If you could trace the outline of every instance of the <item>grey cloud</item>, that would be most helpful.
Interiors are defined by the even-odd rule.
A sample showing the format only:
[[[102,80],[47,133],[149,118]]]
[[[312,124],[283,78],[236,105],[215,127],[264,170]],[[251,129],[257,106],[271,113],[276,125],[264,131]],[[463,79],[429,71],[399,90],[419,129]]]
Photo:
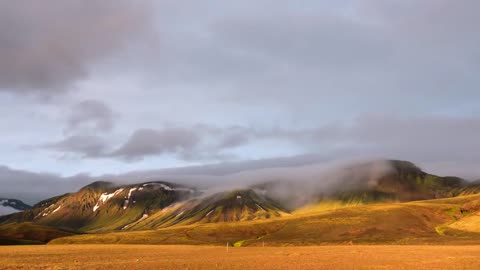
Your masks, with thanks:
[[[147,157],[169,155],[183,160],[222,161],[236,158],[234,152],[228,151],[255,143],[261,147],[262,141],[278,141],[299,147],[305,153],[322,153],[322,156],[339,159],[368,157],[375,158],[395,158],[411,160],[419,162],[480,162],[480,150],[478,146],[476,134],[480,133],[480,118],[436,116],[410,117],[391,115],[380,115],[370,114],[359,117],[352,121],[339,121],[311,128],[257,128],[236,126],[228,127],[216,127],[208,125],[196,125],[186,128],[141,129],[136,131],[120,146],[113,151],[106,151],[115,147],[97,137],[89,136],[74,136],[57,143],[46,145],[51,149],[62,152],[77,152],[88,158],[112,158],[130,161],[138,161]]]
[[[294,148],[290,154],[312,152],[338,158],[353,156],[392,156],[432,164],[445,164],[445,168],[455,168],[455,162],[465,164],[465,171],[478,172],[472,164],[480,161],[476,139],[480,76],[480,36],[477,30],[479,1],[467,0],[461,2],[442,0],[409,1],[357,0],[328,4],[312,1],[298,6],[284,1],[241,1],[225,3],[200,3],[196,1],[165,1],[154,2],[152,16],[141,3],[139,7],[123,2],[92,2],[78,13],[74,2],[60,1],[52,7],[42,4],[23,5],[16,2],[1,4],[0,13],[0,39],[3,51],[0,55],[5,65],[17,54],[19,61],[11,68],[0,68],[0,88],[23,92],[29,88],[54,90],[83,76],[92,75],[92,81],[70,97],[80,100],[102,99],[125,116],[126,121],[114,127],[109,110],[92,104],[71,116],[64,136],[77,136],[47,145],[51,150],[83,157],[135,161],[158,156],[206,162],[235,159],[245,146],[255,145],[250,158],[271,154],[263,142],[273,140],[283,142],[278,148]],[[88,74],[90,68],[125,42],[129,46],[102,64],[102,73]],[[146,23],[154,26],[151,43],[132,35],[144,28]],[[166,120],[185,128],[175,131],[157,126]],[[86,135],[104,136],[96,139],[78,138]],[[67,22],[64,26],[53,22],[57,18]],[[114,21],[115,27],[107,23],[104,15]],[[459,117],[436,116],[429,113],[440,113]],[[105,70],[112,71],[112,77],[103,77]],[[200,117],[207,124],[194,126]],[[116,131],[107,137],[99,131]],[[34,14],[47,14],[41,20]],[[377,115],[359,116],[376,111]],[[17,31],[21,25],[29,31]],[[82,31],[83,27],[99,31]],[[57,125],[53,119],[49,129]],[[38,42],[24,42],[27,38]],[[147,162],[141,165],[156,166]],[[175,109],[175,115],[168,114]]]
[[[68,133],[76,132],[81,131],[106,132],[111,131],[114,126],[115,115],[111,108],[104,103],[100,101],[96,100],[84,100],[84,101],[77,103],[71,110],[68,120],[66,131]]]
[[[178,176],[189,176],[202,175],[217,176],[220,178],[225,175],[233,174],[251,170],[257,170],[280,167],[286,168],[309,165],[317,163],[328,162],[333,161],[327,157],[317,154],[306,154],[289,157],[281,157],[265,159],[225,162],[202,165],[174,168],[169,168],[150,170],[131,172],[122,175],[118,178],[126,180],[134,178],[159,178],[167,176],[173,177]],[[202,184],[208,184],[208,181],[203,181]]]
[[[371,103],[375,104],[374,110],[393,111],[402,109],[402,104],[411,103],[419,104],[413,110],[449,105],[451,101],[465,102],[463,96],[479,98],[476,86],[480,84],[478,72],[480,38],[475,28],[480,21],[471,13],[479,7],[477,1],[465,1],[461,3],[441,1],[352,1],[343,13],[320,8],[315,3],[309,3],[311,9],[268,1],[246,1],[231,8],[227,7],[230,3],[199,7],[190,1],[182,1],[177,5],[169,1],[163,4],[158,26],[163,41],[145,52],[145,56],[136,67],[151,72],[152,85],[174,88],[179,94],[201,88],[202,94],[217,102],[227,102],[236,106],[240,104],[272,109],[279,107],[296,117],[301,117],[328,112],[341,106],[345,108],[343,114],[372,110]],[[205,16],[199,14],[209,9],[214,10]],[[415,95],[418,99],[412,100],[411,95]]]
[[[130,160],[140,159],[146,156],[157,155],[168,153],[172,153],[192,151],[199,143],[200,139],[195,131],[177,128],[172,129],[162,130],[145,129],[141,129],[134,132],[130,137],[125,144],[111,154],[111,156],[118,157]]]
[[[338,186],[343,181],[348,181],[349,186],[367,183],[355,183],[367,173],[372,177],[386,170],[386,166],[375,167],[374,170],[369,169],[358,175],[342,169],[358,162],[328,162],[318,163],[318,158],[292,157],[290,158],[252,161],[170,169],[151,171],[137,171],[126,174],[97,176],[79,175],[68,177],[45,173],[37,173],[0,166],[0,184],[4,187],[0,191],[0,197],[6,197],[22,199],[29,203],[34,203],[47,198],[69,192],[75,192],[83,186],[94,181],[103,180],[119,183],[135,183],[153,180],[162,180],[190,185],[201,188],[208,188],[210,193],[235,188],[244,188],[251,185],[273,181],[293,181],[298,184],[294,190],[296,194],[316,192],[320,190],[326,191]]]
[[[38,173],[14,169],[4,166],[0,166],[0,182],[1,188],[0,193],[0,197],[12,198],[16,198],[31,204],[47,198],[65,193],[73,192],[92,181],[91,178],[85,175],[80,175],[69,177],[62,177],[58,175],[49,173]]]
[[[318,156],[309,155],[303,156],[238,162],[222,163],[208,165],[154,170],[146,171],[133,171],[129,173],[117,175],[111,175],[91,176],[82,174],[70,177],[63,177],[59,175],[51,173],[37,173],[24,170],[19,170],[0,165],[0,197],[13,198],[20,199],[32,204],[47,198],[69,192],[73,192],[90,183],[97,180],[112,181],[120,183],[126,183],[156,180],[174,181],[204,188],[221,183],[224,175],[239,173],[245,171],[257,170],[278,167],[282,167],[286,168],[300,166],[317,163],[325,160]],[[208,175],[212,177],[202,177]]]
[[[105,141],[101,137],[85,135],[86,136],[78,135],[73,135],[66,138],[58,142],[43,144],[41,148],[52,150],[63,154],[60,158],[67,158],[71,157],[76,158],[98,158],[104,156],[108,147]]]
[[[84,158],[110,158],[119,159],[130,162],[139,161],[147,157],[166,155],[172,155],[183,160],[193,161],[197,160],[208,161],[215,161],[235,159],[235,155],[223,151],[248,144],[255,135],[253,129],[236,126],[221,128],[208,125],[197,124],[188,128],[171,127],[167,127],[160,129],[139,129],[134,131],[121,145],[116,147],[107,141],[104,136],[90,135],[81,135],[77,134],[68,136],[61,141],[44,144],[40,146],[41,148]],[[83,123],[84,117],[81,121],[76,120],[75,123]],[[62,154],[61,158],[69,157]],[[90,116],[85,118],[90,121]],[[82,117],[86,115],[81,114]]]
[[[134,132],[124,144],[107,156],[119,158],[131,161],[142,159],[146,157],[167,154],[173,155],[184,160],[198,160],[209,161],[235,159],[235,155],[222,151],[244,145],[249,142],[250,133],[249,129],[236,126],[224,128],[220,128],[208,125],[197,124],[189,128],[177,128],[173,127],[155,130],[153,129],[141,129]]]
[[[61,0],[33,1],[21,0],[19,1],[1,1],[0,6],[0,73],[0,91],[27,92],[48,96],[53,92],[63,91],[74,81],[85,78],[89,75],[92,64],[109,55],[124,45],[139,32],[143,31],[150,22],[149,8],[146,1],[132,3],[128,1],[101,1]]]
[[[72,192],[89,183],[100,180],[121,183],[136,183],[146,181],[160,180],[186,184],[216,192],[226,189],[243,188],[255,184],[276,181],[287,181],[292,184],[285,186],[279,186],[274,195],[281,199],[299,199],[303,204],[309,195],[318,192],[327,192],[337,189],[346,190],[355,186],[370,184],[361,181],[365,178],[373,180],[390,169],[389,164],[383,161],[368,163],[369,159],[361,158],[346,158],[341,161],[331,157],[323,157],[319,155],[303,155],[291,157],[214,164],[199,166],[143,171],[134,171],[124,174],[116,174],[96,176],[80,175],[65,177],[47,173],[35,173],[22,170],[16,170],[0,165],[0,183],[3,187],[0,191],[0,197],[9,197],[22,199],[29,203],[34,203],[46,198],[68,192]],[[423,169],[429,172],[433,172],[429,166]]]
[[[295,142],[310,151],[322,153],[332,159],[367,158],[393,158],[409,160],[425,165],[439,173],[446,174],[454,174],[467,178],[478,178],[480,174],[477,165],[480,161],[480,148],[477,135],[480,131],[480,117],[456,117],[439,115],[402,117],[395,115],[382,115],[374,114],[359,117],[353,121],[341,122],[317,128],[297,130],[276,129],[275,134],[281,138]]]
[[[250,137],[248,133],[242,132],[235,132],[231,134],[230,134],[222,139],[219,145],[219,149],[236,147],[240,146],[245,145],[250,141]]]

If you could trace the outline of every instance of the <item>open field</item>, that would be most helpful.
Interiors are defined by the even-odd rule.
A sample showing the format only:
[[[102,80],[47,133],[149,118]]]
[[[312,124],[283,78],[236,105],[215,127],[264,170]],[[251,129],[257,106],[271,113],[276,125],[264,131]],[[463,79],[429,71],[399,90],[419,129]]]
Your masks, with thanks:
[[[133,245],[50,245],[46,246],[28,246],[0,247],[0,269],[7,269],[230,269],[364,269],[480,269],[480,246],[329,246],[307,247],[255,247],[231,248],[227,252],[225,247],[197,246],[167,246]]]

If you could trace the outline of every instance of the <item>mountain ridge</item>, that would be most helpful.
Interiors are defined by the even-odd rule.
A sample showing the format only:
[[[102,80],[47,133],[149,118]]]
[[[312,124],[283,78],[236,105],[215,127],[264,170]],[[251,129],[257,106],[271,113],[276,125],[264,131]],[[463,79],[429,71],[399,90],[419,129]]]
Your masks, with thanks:
[[[267,182],[248,186],[244,188],[232,189],[210,193],[191,187],[163,181],[150,181],[133,184],[117,184],[105,181],[94,182],[81,188],[76,192],[64,194],[41,201],[25,211],[0,217],[0,225],[31,223],[35,225],[58,229],[62,231],[81,233],[105,233],[117,231],[134,231],[158,229],[199,224],[231,223],[273,220],[287,218],[296,210],[308,205],[322,205],[325,210],[331,205],[341,206],[404,202],[455,197],[480,193],[480,185],[468,182],[458,177],[444,177],[428,174],[411,162],[395,160],[391,160],[389,169],[380,173],[373,173],[379,165],[374,163],[362,163],[340,169],[339,175],[332,175],[337,182],[328,190],[311,186],[307,182],[285,181]]]

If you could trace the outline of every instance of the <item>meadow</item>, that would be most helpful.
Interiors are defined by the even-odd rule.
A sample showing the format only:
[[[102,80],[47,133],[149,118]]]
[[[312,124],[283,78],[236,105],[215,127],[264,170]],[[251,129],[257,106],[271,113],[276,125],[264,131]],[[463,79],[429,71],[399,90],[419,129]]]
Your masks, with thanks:
[[[44,238],[38,240],[41,244],[57,233],[62,233],[61,237],[52,240],[46,245],[0,246],[0,269],[193,269],[390,269],[480,269],[480,194],[453,198],[401,203],[383,203],[368,205],[357,204],[353,205],[324,204],[307,207],[282,217],[265,220],[181,225],[157,229],[72,235],[64,231],[53,231],[36,224],[6,225],[0,226],[0,234],[15,235],[30,233]]]
[[[253,247],[229,248],[217,246],[170,246],[148,245],[48,245],[44,246],[20,246],[0,247],[0,269],[137,269],[266,269],[390,269],[480,269],[480,246],[386,246],[382,245],[368,246],[323,246],[301,247]]]

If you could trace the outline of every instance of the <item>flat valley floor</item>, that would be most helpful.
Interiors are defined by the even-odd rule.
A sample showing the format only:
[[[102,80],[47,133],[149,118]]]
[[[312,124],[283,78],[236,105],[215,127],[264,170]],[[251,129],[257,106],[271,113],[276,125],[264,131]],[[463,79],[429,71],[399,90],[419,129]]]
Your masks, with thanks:
[[[271,269],[424,269],[480,269],[480,246],[325,246],[303,247],[255,247],[229,248],[228,253],[226,247],[196,246],[163,246],[141,245],[49,245],[45,246],[0,246],[0,269],[101,269],[105,270],[120,269]]]

